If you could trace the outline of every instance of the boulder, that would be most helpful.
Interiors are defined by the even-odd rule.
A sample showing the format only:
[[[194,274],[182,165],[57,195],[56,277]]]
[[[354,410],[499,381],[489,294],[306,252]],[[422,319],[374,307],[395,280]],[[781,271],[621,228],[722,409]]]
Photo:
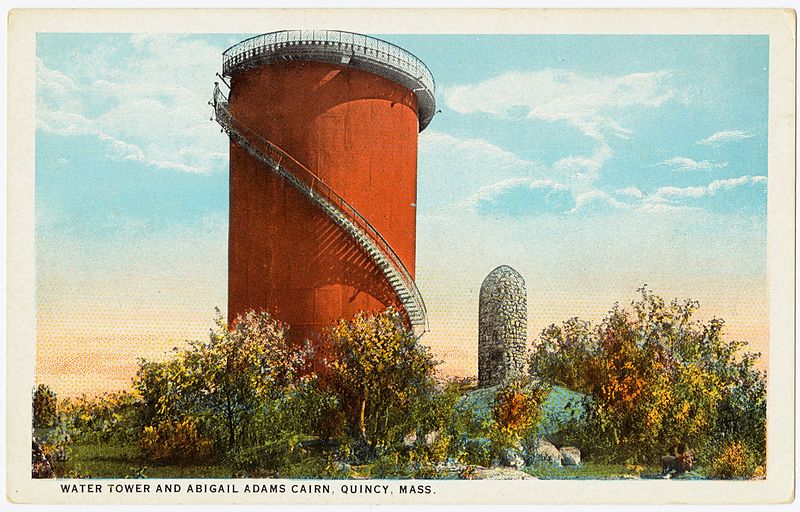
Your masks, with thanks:
[[[518,469],[510,468],[486,468],[479,466],[468,466],[460,473],[460,478],[474,480],[538,480],[535,477]]]
[[[424,442],[426,447],[431,447],[437,442],[438,442],[441,436],[439,430],[433,430],[425,435]]]
[[[553,444],[542,438],[538,438],[537,442],[533,447],[532,460],[540,462],[545,462],[557,466],[562,466],[562,456],[559,450]]]
[[[576,447],[572,446],[566,446],[559,449],[560,455],[561,453],[562,464],[566,466],[579,466],[581,462],[581,454],[580,450]]]
[[[520,469],[525,466],[525,460],[520,451],[514,448],[506,448],[501,451],[500,464],[505,467],[510,467]]]
[[[670,448],[670,454],[661,458],[662,470],[662,475],[679,476],[693,469],[694,463],[694,454],[692,450],[687,448],[685,444],[681,443]]]

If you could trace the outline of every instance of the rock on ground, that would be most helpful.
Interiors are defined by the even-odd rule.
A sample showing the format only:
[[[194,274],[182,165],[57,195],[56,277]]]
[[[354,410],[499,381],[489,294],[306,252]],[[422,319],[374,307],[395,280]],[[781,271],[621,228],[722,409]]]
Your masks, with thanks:
[[[510,468],[499,468],[495,467],[491,468],[486,468],[478,466],[473,466],[473,469],[467,477],[468,479],[483,480],[536,480],[538,479],[518,469]]]
[[[546,462],[558,466],[562,466],[562,456],[560,451],[551,443],[543,438],[539,438],[533,450],[533,460]]]
[[[559,451],[561,455],[562,464],[566,466],[579,466],[581,462],[581,455],[580,451],[577,447],[569,446],[564,446]]]
[[[500,462],[502,466],[511,467],[515,468],[520,469],[525,466],[525,460],[520,451],[514,448],[507,448],[502,451]]]

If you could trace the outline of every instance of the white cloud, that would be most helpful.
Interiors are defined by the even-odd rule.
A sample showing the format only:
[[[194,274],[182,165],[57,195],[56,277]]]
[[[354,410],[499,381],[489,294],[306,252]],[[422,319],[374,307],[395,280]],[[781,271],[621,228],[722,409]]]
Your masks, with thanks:
[[[522,217],[538,215],[564,213],[571,210],[574,206],[574,201],[566,186],[550,180],[541,179],[511,178],[503,181],[482,187],[478,192],[466,200],[464,204],[476,208],[479,212],[492,215],[496,214],[514,217]]]
[[[90,121],[82,115],[77,113],[61,111],[53,111],[42,105],[37,105],[36,112],[36,123],[38,128],[44,131],[66,135],[97,134],[98,132],[92,128]]]
[[[421,211],[431,211],[461,205],[480,188],[513,178],[539,179],[547,177],[548,167],[538,162],[527,160],[488,141],[476,138],[462,138],[428,129],[419,135],[418,183],[418,204]]]
[[[563,214],[568,213],[595,214],[617,210],[625,210],[656,213],[685,209],[697,209],[726,212],[735,211],[762,211],[766,203],[766,188],[767,178],[763,176],[742,176],[742,177],[713,181],[706,186],[684,187],[665,186],[648,195],[634,187],[619,189],[611,193],[596,188],[579,194],[574,199],[567,186],[550,180],[515,178],[505,180],[483,187],[463,204],[485,214],[497,214],[517,218],[546,214]]]
[[[553,164],[553,169],[556,174],[573,179],[593,181],[599,177],[600,170],[602,166],[607,160],[613,156],[613,152],[607,144],[600,144],[591,156],[572,156],[560,159]]]
[[[452,135],[427,129],[419,137],[419,193],[418,202],[424,211],[429,211],[433,208],[460,208],[466,205],[474,205],[479,192],[485,194],[499,187],[517,183],[513,180],[524,180],[526,184],[541,180],[556,183],[575,196],[592,189],[592,183],[598,178],[601,167],[614,154],[609,145],[600,143],[592,154],[585,156],[576,155],[562,158],[549,165],[544,163],[525,159],[514,153],[483,139],[473,138],[460,138]]]
[[[657,199],[688,198],[696,198],[701,197],[707,194],[707,187],[673,187],[669,186],[659,188],[654,195]]]
[[[207,102],[221,57],[221,49],[180,35],[135,35],[126,40],[127,45],[96,52],[94,66],[88,66],[80,59],[63,63],[64,69],[52,69],[37,59],[37,127],[44,131],[68,136],[79,135],[93,135],[103,142],[107,158],[139,161],[158,168],[204,173],[224,168],[227,152],[227,140],[209,120],[210,112]]]
[[[696,142],[696,144],[705,145],[717,145],[732,141],[738,141],[753,137],[755,134],[739,130],[722,130]]]
[[[664,187],[660,188],[656,191],[655,196],[665,198],[696,198],[708,195],[714,195],[722,191],[730,190],[747,185],[766,185],[768,179],[764,176],[740,176],[742,177],[720,180],[716,180],[704,187]]]
[[[108,143],[109,149],[107,156],[113,159],[118,159],[138,161],[144,160],[144,155],[141,149],[137,146],[133,144],[129,144],[125,142],[103,134],[98,134],[100,139]]]
[[[668,167],[675,171],[681,172],[709,170],[727,167],[728,163],[726,162],[716,162],[707,160],[697,161],[687,157],[677,156],[655,164],[657,166]]]
[[[579,195],[576,199],[574,212],[600,212],[608,210],[621,209],[626,209],[631,207],[631,205],[618,200],[614,198],[605,192],[598,190],[592,190]]]
[[[630,112],[659,107],[669,101],[680,100],[680,94],[671,85],[670,72],[661,71],[612,76],[590,75],[564,69],[547,69],[533,72],[508,72],[476,84],[460,85],[443,88],[442,96],[449,108],[461,113],[483,113],[499,117],[566,123],[597,143],[590,155],[570,155],[551,163],[548,175],[563,178],[575,195],[591,191],[593,182],[597,180],[604,165],[614,154],[608,138],[629,138],[634,132],[622,124],[621,119],[630,118]]]
[[[419,139],[420,152],[438,151],[443,149],[457,153],[461,160],[472,161],[476,160],[506,169],[511,168],[530,168],[539,167],[538,163],[523,159],[515,154],[485,140],[477,138],[459,138],[445,133],[427,130],[420,134]]]
[[[36,84],[37,102],[41,102],[45,98],[49,99],[53,104],[75,106],[76,102],[73,97],[78,88],[72,78],[57,70],[49,69],[40,58],[37,58],[35,67],[36,73]]]
[[[619,189],[610,194],[600,190],[592,190],[579,195],[576,199],[574,212],[595,212],[615,209],[657,213],[685,209],[699,209],[725,212],[738,211],[762,211],[766,204],[766,188],[767,178],[763,176],[743,176],[741,177],[713,181],[705,186],[676,187],[670,186],[661,187],[651,194],[644,194],[640,189],[633,187]]]
[[[469,202],[474,203],[481,200],[487,200],[492,199],[510,190],[522,187],[533,188],[531,189],[542,188],[549,188],[555,190],[567,190],[565,186],[550,180],[538,179],[512,178],[480,188],[478,192],[470,198]]]
[[[716,180],[703,187],[661,187],[653,194],[646,197],[643,202],[643,206],[654,205],[677,207],[701,208],[713,211],[727,212],[738,211],[763,212],[766,206],[767,180],[766,176],[743,176],[736,178]]]
[[[714,181],[707,187],[708,193],[713,195],[721,191],[733,189],[745,185],[766,185],[767,181],[767,177],[763,176],[743,176],[741,177]]]
[[[444,89],[443,94],[446,104],[452,109],[461,113],[481,112],[493,115],[511,117],[521,109],[527,118],[548,121],[565,121],[593,140],[603,141],[608,134],[621,138],[630,137],[631,130],[621,125],[615,117],[620,111],[633,108],[656,108],[678,96],[675,90],[669,86],[670,73],[663,71],[630,74],[621,76],[591,76],[568,70],[549,69],[535,72],[509,72],[477,84],[455,86]]]
[[[635,187],[625,187],[627,188],[619,189],[615,193],[621,196],[626,197],[637,199],[643,199],[645,196],[643,192],[639,189]]]

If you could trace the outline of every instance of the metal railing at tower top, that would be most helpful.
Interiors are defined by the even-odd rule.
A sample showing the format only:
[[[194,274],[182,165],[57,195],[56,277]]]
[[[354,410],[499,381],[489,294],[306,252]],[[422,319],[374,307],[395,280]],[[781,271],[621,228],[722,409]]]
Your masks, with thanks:
[[[400,258],[380,233],[360,213],[313,172],[280,148],[234,117],[230,111],[228,100],[215,82],[213,97],[210,103],[214,111],[215,119],[234,141],[249,153],[313,200],[338,225],[350,235],[378,266],[396,294],[411,325],[419,337],[429,330],[426,308],[422,297],[412,277]]]
[[[228,48],[223,54],[223,76],[232,77],[254,68],[290,61],[318,62],[356,69],[377,75],[403,86],[416,96],[420,132],[426,128],[436,113],[435,84],[432,73],[416,56],[398,46],[370,36],[335,30],[287,30],[254,36]],[[236,89],[235,81],[230,84]]]
[[[244,40],[232,46],[223,52],[223,75],[230,76],[233,69],[261,54],[272,53],[294,45],[326,46],[337,50],[350,52],[355,55],[379,60],[418,80],[434,95],[435,89],[435,82],[432,74],[422,61],[411,53],[396,45],[374,37],[350,32],[334,30],[286,30],[258,35]]]

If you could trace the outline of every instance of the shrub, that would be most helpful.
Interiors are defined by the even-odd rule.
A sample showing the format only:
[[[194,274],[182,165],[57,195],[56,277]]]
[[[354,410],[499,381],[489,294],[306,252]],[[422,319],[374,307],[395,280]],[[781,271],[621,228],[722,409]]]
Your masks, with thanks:
[[[534,346],[530,361],[530,374],[547,382],[581,392],[588,393],[591,387],[591,383],[586,369],[592,358],[593,353],[597,350],[597,339],[590,322],[580,320],[574,317],[567,320],[561,326],[551,325],[542,332],[538,343]]]
[[[385,448],[398,443],[413,426],[412,410],[417,399],[431,393],[434,387],[433,370],[436,364],[425,347],[418,344],[416,338],[404,325],[399,313],[391,309],[375,315],[358,314],[350,321],[341,321],[328,332],[325,342],[330,358],[326,361],[332,390],[336,395],[344,413],[350,434],[358,444],[366,448],[365,457],[375,453],[377,447]]]
[[[368,468],[369,478],[402,478],[407,479],[412,477],[414,472],[410,464],[401,458],[399,454],[395,452],[390,452],[377,458],[373,464]]]
[[[492,418],[494,423],[496,435],[501,446],[511,446],[526,435],[537,426],[540,418],[540,409],[550,390],[532,385],[528,379],[516,379],[502,386],[495,396],[492,408]]]
[[[716,456],[710,466],[708,473],[710,477],[715,478],[726,479],[745,478],[753,475],[756,468],[745,445],[740,442],[734,442],[726,445]]]
[[[311,354],[309,344],[293,344],[286,340],[286,326],[270,317],[268,313],[251,311],[237,318],[230,330],[217,309],[216,328],[211,330],[208,341],[190,341],[187,348],[175,351],[174,357],[164,362],[140,361],[134,384],[143,399],[145,424],[155,427],[164,422],[169,425],[180,424],[187,418],[203,422],[204,431],[217,438],[219,444],[231,452],[244,445],[244,441],[259,436],[253,429],[254,419],[292,389],[305,384],[307,378],[304,374]]]
[[[537,432],[541,416],[542,406],[551,390],[531,382],[528,378],[521,378],[496,387],[475,389],[465,393],[463,387],[456,403],[450,408],[449,419],[445,430],[450,438],[447,455],[462,463],[485,466],[491,465],[493,461],[502,460],[509,455],[508,449],[521,450],[524,446],[525,440]]]
[[[319,389],[315,379],[304,378],[301,384],[286,390],[278,397],[262,400],[254,412],[246,435],[242,436],[237,447],[229,452],[229,460],[237,469],[250,472],[269,471],[286,476],[285,471],[305,471],[298,466],[293,470],[288,466],[302,465],[304,458],[311,457],[311,450],[323,451],[333,444],[332,439],[342,431],[342,417],[337,412],[337,402],[335,397]]]
[[[36,427],[50,427],[56,422],[57,416],[57,401],[56,394],[46,385],[40,384],[33,390],[32,399],[33,425]]]
[[[349,475],[349,471],[339,462],[335,461],[330,458],[317,454],[305,454],[296,461],[295,463],[289,464],[278,473],[281,478],[345,478]]]
[[[127,442],[137,439],[143,427],[141,420],[140,400],[130,392],[123,391],[103,394],[95,397],[82,396],[62,401],[59,407],[61,415],[68,424],[71,433],[77,440],[94,443],[112,441]]]
[[[158,462],[189,463],[207,459],[212,453],[213,444],[211,440],[206,438],[200,434],[196,420],[188,418],[178,422],[168,420],[159,423],[155,426],[149,426],[145,427],[139,442],[139,447],[142,453],[150,460]]]
[[[462,435],[457,444],[457,451],[455,455],[456,460],[463,464],[486,466],[490,466],[494,458],[498,455],[491,440],[483,437],[473,438]]]
[[[51,430],[41,439],[43,453],[52,466],[57,462],[64,462],[70,457],[74,440],[73,430],[67,421],[65,416],[61,415]]]
[[[452,440],[449,449],[449,455],[463,464],[489,465],[494,454],[493,443],[489,438],[494,424],[490,407],[493,396],[489,387],[482,389],[463,389],[459,398],[451,410],[450,417],[446,427],[446,433]]]
[[[261,476],[263,471],[275,472],[293,463],[298,462],[303,454],[300,448],[301,436],[296,433],[279,431],[269,439],[265,439],[256,445],[243,446],[229,453],[228,458],[237,471],[256,472],[254,476]]]
[[[741,352],[746,343],[723,340],[724,321],[716,318],[704,323],[692,319],[699,303],[690,300],[668,303],[645,288],[640,288],[641,298],[631,303],[631,311],[615,306],[597,327],[573,318],[559,326],[551,326],[544,330],[531,356],[531,374],[555,384],[563,384],[588,395],[583,402],[586,418],[583,432],[576,433],[582,447],[595,456],[614,462],[651,463],[665,453],[667,447],[682,442],[695,450],[706,460],[720,447],[734,441],[740,441],[760,464],[765,459],[766,377],[754,367],[758,354]]]
[[[276,403],[271,413],[280,423],[280,427],[286,430],[294,432],[301,432],[319,437],[323,442],[328,442],[341,436],[344,432],[345,418],[340,406],[338,397],[329,391],[322,388],[320,383],[315,376],[308,376],[299,385],[288,390]]]
[[[410,421],[416,440],[409,454],[412,461],[416,463],[427,464],[445,460],[453,452],[454,444],[462,430],[458,425],[457,404],[462,398],[466,389],[472,384],[469,380],[453,379],[426,390],[416,398],[410,413]]]

